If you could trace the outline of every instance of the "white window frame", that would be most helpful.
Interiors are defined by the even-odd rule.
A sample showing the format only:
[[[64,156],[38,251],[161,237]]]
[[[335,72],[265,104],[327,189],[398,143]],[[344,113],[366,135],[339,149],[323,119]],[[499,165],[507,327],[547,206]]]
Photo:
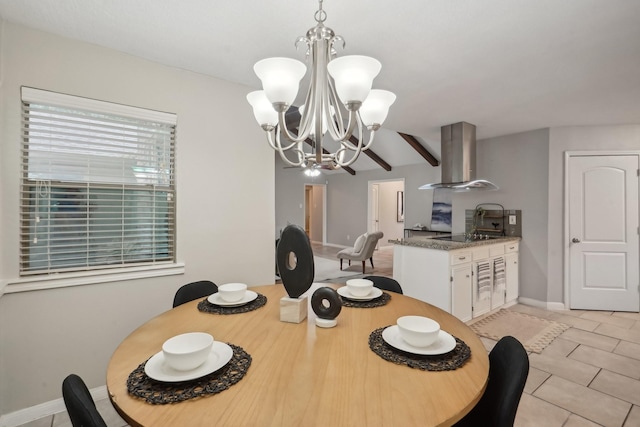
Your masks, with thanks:
[[[175,146],[175,139],[171,141],[171,162],[170,183],[164,186],[169,189],[173,200],[170,205],[171,211],[171,259],[160,261],[145,261],[141,263],[133,263],[129,265],[121,263],[115,266],[107,265],[75,268],[70,271],[57,268],[24,273],[21,265],[21,275],[18,279],[6,281],[6,286],[0,293],[8,293],[50,288],[108,282],[141,278],[180,274],[184,274],[184,264],[177,262],[175,200],[176,193],[174,160]],[[177,123],[177,118],[175,114],[161,112],[129,106],[52,92],[22,86],[22,103],[29,103],[51,105],[93,111],[136,119],[165,123],[174,127]],[[21,203],[24,197],[30,197],[24,194],[24,189],[33,181],[29,181],[23,167],[22,171],[25,175],[22,179],[23,191],[20,192]],[[22,132],[23,137],[27,138],[26,132]],[[157,188],[154,184],[152,192]],[[78,181],[86,183],[92,181]],[[25,236],[30,234],[26,231]],[[21,209],[21,219],[23,214]]]

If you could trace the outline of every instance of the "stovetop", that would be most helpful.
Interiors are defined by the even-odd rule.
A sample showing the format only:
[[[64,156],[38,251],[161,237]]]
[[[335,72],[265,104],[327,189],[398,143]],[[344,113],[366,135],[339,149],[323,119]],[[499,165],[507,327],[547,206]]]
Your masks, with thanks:
[[[484,234],[477,234],[467,235],[462,234],[458,235],[453,235],[438,237],[433,237],[434,240],[438,240],[460,242],[464,242],[462,243],[487,240],[491,240],[496,239],[501,237],[499,236],[492,236]]]

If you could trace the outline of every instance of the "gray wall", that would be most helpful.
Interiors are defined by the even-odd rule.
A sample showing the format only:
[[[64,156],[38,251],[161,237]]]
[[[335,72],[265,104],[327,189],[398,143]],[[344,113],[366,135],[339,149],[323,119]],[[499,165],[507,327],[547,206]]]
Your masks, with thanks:
[[[174,113],[178,115],[177,148],[177,260],[185,263],[185,274],[179,275],[16,293],[6,293],[0,297],[0,413],[5,414],[59,398],[63,377],[72,372],[82,375],[90,388],[104,385],[108,360],[118,344],[136,327],[171,307],[173,295],[180,285],[195,280],[210,279],[219,284],[234,281],[255,285],[273,283],[274,243],[274,182],[273,155],[244,98],[251,89],[198,74],[164,66],[93,45],[74,41],[5,22],[0,30],[0,70],[2,74],[0,100],[0,172],[1,220],[0,293],[21,285],[3,285],[18,278],[20,103],[20,89],[22,85]]]
[[[369,181],[404,179],[405,203],[405,224],[412,225],[419,222],[425,225],[430,224],[432,197],[431,192],[418,190],[419,186],[426,183],[438,181],[440,177],[440,167],[434,168],[425,161],[424,164],[396,167],[389,172],[379,169],[368,171],[359,172],[354,176],[344,173],[334,174],[327,177],[328,182],[327,197],[327,237],[328,242],[339,245],[349,246],[353,245],[355,237],[367,231],[367,215],[368,185]],[[395,211],[395,199],[392,207]]]
[[[464,232],[464,213],[466,209],[474,209],[478,203],[499,203],[507,209],[522,209],[522,241],[520,245],[520,296],[546,302],[547,288],[547,237],[549,208],[547,195],[548,181],[548,169],[549,133],[548,128],[529,132],[477,141],[477,178],[488,179],[501,188],[497,191],[486,191],[463,193],[453,193],[453,232]]]

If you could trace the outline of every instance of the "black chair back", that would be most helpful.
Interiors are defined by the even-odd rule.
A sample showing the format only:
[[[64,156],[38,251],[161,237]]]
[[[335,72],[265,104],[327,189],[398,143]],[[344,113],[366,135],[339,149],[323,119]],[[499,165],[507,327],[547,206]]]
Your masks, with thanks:
[[[63,399],[73,427],[107,427],[105,422],[98,411],[87,387],[83,380],[77,374],[70,374],[63,380],[62,389]]]
[[[395,280],[391,278],[380,276],[367,276],[362,278],[370,280],[374,283],[374,286],[380,289],[398,293],[403,294],[402,288],[399,283]]]
[[[178,306],[196,299],[205,297],[217,292],[218,290],[217,285],[211,281],[203,280],[186,284],[179,288],[174,297],[173,306],[174,308]]]
[[[502,337],[489,354],[490,367],[488,384],[484,394],[478,404],[455,426],[487,426],[502,427],[513,426],[520,399],[525,385],[529,370],[529,360],[525,349],[517,339],[511,336]]]

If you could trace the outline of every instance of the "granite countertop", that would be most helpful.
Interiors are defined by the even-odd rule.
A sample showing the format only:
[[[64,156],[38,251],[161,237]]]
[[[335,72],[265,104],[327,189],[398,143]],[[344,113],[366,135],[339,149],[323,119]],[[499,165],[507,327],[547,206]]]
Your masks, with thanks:
[[[408,238],[389,240],[388,242],[398,245],[407,246],[419,247],[431,249],[446,250],[446,251],[474,247],[495,244],[520,241],[522,237],[499,237],[490,239],[461,242],[453,241],[441,240],[431,237],[412,237]]]

